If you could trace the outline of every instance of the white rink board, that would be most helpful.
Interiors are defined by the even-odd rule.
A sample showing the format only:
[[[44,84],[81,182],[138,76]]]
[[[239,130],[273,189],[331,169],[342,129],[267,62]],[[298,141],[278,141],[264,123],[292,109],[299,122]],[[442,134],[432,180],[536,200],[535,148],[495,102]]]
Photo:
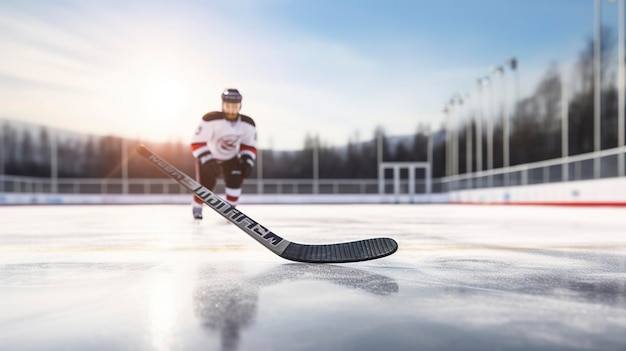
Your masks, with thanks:
[[[510,187],[502,187],[487,189],[481,189],[454,191],[449,193],[449,201],[455,203],[497,204],[502,203],[515,203],[520,204],[529,203],[540,204],[559,203],[605,204],[626,205],[626,178],[612,178],[606,179],[578,181]]]

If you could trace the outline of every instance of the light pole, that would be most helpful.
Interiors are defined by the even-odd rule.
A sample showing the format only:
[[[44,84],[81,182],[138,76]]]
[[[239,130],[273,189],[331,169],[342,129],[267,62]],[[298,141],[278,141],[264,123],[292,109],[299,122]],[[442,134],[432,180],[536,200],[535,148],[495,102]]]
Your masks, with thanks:
[[[482,78],[478,78],[476,86],[477,92],[476,106],[477,104],[476,129],[476,161],[477,165],[476,169],[478,173],[483,170],[482,149],[482,113],[483,115],[482,102],[483,98],[482,91]]]
[[[460,105],[462,102],[459,100],[457,95],[454,95],[452,102],[452,119],[453,127],[452,131],[453,139],[453,146],[452,150],[453,154],[453,175],[459,175],[459,157],[458,140],[459,136],[458,123],[458,113]]]
[[[382,141],[383,133],[381,129],[377,127],[376,132],[376,139],[377,157],[378,179],[383,181],[379,181],[379,194],[384,194],[385,189],[384,178],[385,175],[382,167],[383,157],[383,148]]]
[[[426,176],[428,180],[426,186],[426,192],[427,194],[431,194],[431,187],[432,187],[430,179],[432,179],[433,169],[433,130],[435,129],[430,126],[428,131],[429,135],[427,145],[427,162],[429,166],[428,170],[429,174],[426,175]]]
[[[451,109],[452,129],[451,127],[452,137],[452,145],[451,149],[452,153],[452,174],[456,175],[460,173],[459,160],[459,130],[458,128],[459,112],[463,103],[463,100],[459,93],[455,93],[450,100],[449,104]]]
[[[494,71],[494,76],[501,78],[502,82],[501,101],[501,105],[503,125],[502,136],[502,152],[503,168],[509,168],[509,117],[507,103],[507,88],[505,72],[504,68],[502,66],[498,66]],[[507,186],[508,184],[509,176],[508,172],[504,174],[504,185]]]
[[[444,114],[444,122],[446,134],[445,137],[445,157],[446,163],[445,161],[446,168],[445,166],[446,173],[445,171],[446,176],[451,176],[451,146],[450,123],[449,112],[450,108],[449,108],[448,104],[445,104],[442,110]]]
[[[455,140],[454,132],[455,134],[454,119],[454,100],[455,99],[451,98],[448,103],[448,111],[447,109],[448,117],[449,141],[449,151],[450,175],[455,175],[455,148],[454,144]]]
[[[601,50],[601,0],[595,0],[594,13],[595,32],[594,49],[594,152],[599,152],[601,148],[601,85],[601,64],[600,60]],[[594,155],[594,179],[599,178],[601,174],[600,169],[600,158],[596,155]]]
[[[510,69],[510,70],[514,72],[515,85],[514,99],[511,110],[507,108],[506,129],[507,129],[505,133],[506,140],[505,144],[507,148],[505,166],[510,166],[510,130],[510,126],[511,120],[513,116],[509,113],[512,109],[514,115],[516,110],[519,99],[519,80],[517,67],[519,63],[515,57],[510,57],[506,62]]]
[[[316,135],[313,140],[313,151],[312,149],[313,157],[313,193],[318,195],[319,191],[319,137],[320,136]]]
[[[565,81],[563,80],[561,90],[561,124],[562,158],[567,158],[569,154],[569,143],[568,132],[569,134],[568,119],[569,112],[568,97],[567,86]],[[569,177],[568,170],[568,165],[565,161],[562,165],[562,181],[567,181]]]
[[[51,165],[50,169],[51,175],[50,173],[51,181],[51,193],[55,194],[58,193],[58,161],[59,163],[58,154],[58,134],[56,129],[52,130],[51,129],[50,138]]]
[[[513,71],[515,76],[514,97],[514,105],[515,103],[516,105],[519,100],[519,78],[518,67],[519,63],[517,59],[514,57],[510,57],[510,58],[506,60],[506,65]]]
[[[472,125],[471,110],[469,107],[468,102],[471,96],[468,92],[465,95],[465,102],[466,111],[468,111],[469,118],[467,119],[466,134],[466,173],[471,173],[473,168],[472,162],[473,164],[472,153]]]
[[[487,170],[489,171],[493,169],[493,119],[493,113],[491,104],[493,99],[493,90],[490,78],[486,76],[483,80],[483,85],[488,88],[488,96],[486,105],[489,109],[487,114]],[[488,178],[488,186],[492,188],[493,182],[493,177],[490,175]]]
[[[626,63],[625,42],[625,34],[624,17],[625,15],[624,0],[618,0],[618,80],[617,78],[618,85],[618,147],[623,147],[625,144],[625,121],[625,68]],[[618,156],[618,176],[624,176],[625,172],[625,156],[623,151]]]

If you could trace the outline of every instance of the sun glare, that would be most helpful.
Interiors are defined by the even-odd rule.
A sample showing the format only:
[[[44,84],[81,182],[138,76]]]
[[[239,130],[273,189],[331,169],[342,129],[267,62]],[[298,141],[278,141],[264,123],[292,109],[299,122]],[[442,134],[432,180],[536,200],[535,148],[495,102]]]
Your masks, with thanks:
[[[156,80],[147,86],[144,102],[145,107],[152,112],[154,116],[160,116],[165,117],[174,115],[182,109],[184,104],[184,95],[179,85],[174,80],[161,79],[163,80]]]
[[[164,141],[176,137],[174,133],[176,122],[185,112],[185,99],[186,93],[182,85],[177,79],[164,75],[160,76],[156,76],[158,71],[146,72],[147,74],[139,80],[138,88],[140,92],[139,97],[135,102],[137,106],[132,110],[139,111],[134,118],[135,122],[133,127],[142,137],[158,141]]]

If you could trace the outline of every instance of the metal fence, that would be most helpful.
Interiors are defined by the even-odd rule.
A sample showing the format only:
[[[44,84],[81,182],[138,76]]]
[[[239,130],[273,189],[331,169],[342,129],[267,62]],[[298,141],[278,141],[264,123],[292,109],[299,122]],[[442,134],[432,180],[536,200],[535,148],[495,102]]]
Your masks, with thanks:
[[[410,172],[401,176],[382,174],[382,179],[247,179],[242,190],[248,194],[418,194],[435,193],[444,193],[457,190],[509,186],[522,186],[536,184],[618,177],[624,174],[623,163],[620,159],[626,154],[626,146],[591,153],[491,170],[462,174],[435,179],[430,183],[422,174],[420,179],[408,179]],[[105,179],[63,178],[58,179],[0,175],[0,192],[13,193],[87,194],[179,194],[187,192],[172,180],[164,178],[150,179],[132,179],[110,178]],[[219,180],[215,192],[222,193],[225,185]]]
[[[626,147],[618,147],[612,149],[543,161],[518,165],[510,167],[457,175],[436,179],[433,183],[433,192],[446,192],[457,190],[508,186],[520,186],[549,183],[585,180],[623,176],[625,172],[623,159],[626,153]]]
[[[4,192],[13,193],[44,193],[67,194],[175,194],[186,193],[185,189],[172,180],[164,178],[150,179],[130,179],[126,180],[118,178],[112,179],[59,178],[55,183],[51,179],[19,176],[0,176],[0,181],[3,185]],[[261,180],[249,179],[243,186],[244,193],[271,194],[374,194],[379,192],[378,188],[379,184],[378,179],[360,179],[356,180],[336,179],[313,180],[309,179],[265,179]],[[215,192],[224,192],[224,182],[218,181]],[[385,189],[393,189],[393,180],[388,180]]]

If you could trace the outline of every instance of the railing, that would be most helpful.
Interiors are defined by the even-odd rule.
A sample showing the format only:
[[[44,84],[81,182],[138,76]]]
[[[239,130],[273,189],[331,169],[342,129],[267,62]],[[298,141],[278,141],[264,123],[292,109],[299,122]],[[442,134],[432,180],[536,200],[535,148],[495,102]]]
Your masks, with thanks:
[[[67,194],[175,194],[186,193],[186,190],[170,179],[165,178],[149,179],[132,179],[124,180],[119,178],[111,179],[61,178],[54,182],[47,178],[42,178],[18,176],[0,176],[0,181],[3,185],[4,192],[11,193],[44,193]],[[379,183],[377,179],[325,179],[316,181],[309,179],[267,179],[259,180],[249,178],[243,186],[243,192],[253,194],[369,194],[378,194]],[[393,188],[393,180],[386,180],[385,185],[386,191],[390,192]],[[215,192],[224,192],[224,184],[219,180]],[[423,182],[417,182],[417,190],[425,189]],[[403,182],[405,193],[409,182]]]
[[[433,192],[446,192],[456,190],[511,186],[521,186],[535,184],[595,179],[594,172],[597,166],[599,178],[606,178],[623,176],[625,170],[620,168],[620,159],[626,152],[626,147],[618,147],[612,149],[549,160],[484,171],[455,175],[438,179],[433,182]]]
[[[620,168],[620,158],[626,154],[626,147],[619,147],[602,151],[484,171],[456,175],[432,180],[432,193],[444,193],[457,190],[509,186],[521,186],[535,184],[594,179],[596,167],[600,178],[605,178],[622,176],[626,170]],[[15,193],[87,194],[181,194],[187,192],[175,182],[167,178],[147,179],[122,179],[118,178],[96,179],[81,178],[77,179],[63,178],[56,179],[0,175],[0,192]],[[407,178],[399,179],[395,176],[391,179],[345,179],[247,179],[243,187],[244,193],[253,194],[380,194],[380,188],[383,194],[410,194],[412,190],[417,194],[427,194],[430,187],[426,179],[415,179],[412,185]],[[219,180],[215,192],[223,193],[223,183]]]

